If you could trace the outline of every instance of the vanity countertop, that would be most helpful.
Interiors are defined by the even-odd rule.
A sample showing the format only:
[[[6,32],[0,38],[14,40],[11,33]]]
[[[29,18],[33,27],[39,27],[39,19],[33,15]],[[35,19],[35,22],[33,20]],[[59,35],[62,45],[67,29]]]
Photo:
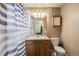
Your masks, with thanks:
[[[50,38],[48,36],[44,35],[33,35],[35,36],[30,36],[25,40],[49,40]]]

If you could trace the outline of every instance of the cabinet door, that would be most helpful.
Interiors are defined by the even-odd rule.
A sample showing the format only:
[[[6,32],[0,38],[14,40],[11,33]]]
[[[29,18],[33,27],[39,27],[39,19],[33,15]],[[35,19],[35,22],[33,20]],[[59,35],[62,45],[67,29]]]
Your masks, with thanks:
[[[26,44],[26,55],[30,56],[34,56],[35,54],[35,48],[33,47],[35,47],[33,43],[33,41],[27,41]]]
[[[45,41],[43,41],[42,39],[40,42],[39,40],[38,48],[38,52],[39,50],[38,55],[41,56],[49,56],[49,45],[48,41],[43,40]]]

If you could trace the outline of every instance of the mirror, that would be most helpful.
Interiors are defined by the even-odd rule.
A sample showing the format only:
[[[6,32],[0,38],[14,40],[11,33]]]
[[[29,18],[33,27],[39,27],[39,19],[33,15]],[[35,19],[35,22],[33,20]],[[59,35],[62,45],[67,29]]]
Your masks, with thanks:
[[[37,19],[36,21],[35,19],[35,33],[38,34],[42,34],[43,28],[43,21],[41,19]]]
[[[34,31],[36,35],[39,35],[46,34],[47,21],[47,16],[42,17],[44,18],[38,18],[40,17],[35,18],[33,15],[32,17],[34,21]]]

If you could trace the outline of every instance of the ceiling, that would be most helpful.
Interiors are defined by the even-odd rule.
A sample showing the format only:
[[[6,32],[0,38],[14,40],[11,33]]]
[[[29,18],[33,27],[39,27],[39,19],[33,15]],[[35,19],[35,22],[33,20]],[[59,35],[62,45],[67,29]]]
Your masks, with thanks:
[[[26,7],[61,7],[65,4],[63,3],[23,3],[23,6]]]

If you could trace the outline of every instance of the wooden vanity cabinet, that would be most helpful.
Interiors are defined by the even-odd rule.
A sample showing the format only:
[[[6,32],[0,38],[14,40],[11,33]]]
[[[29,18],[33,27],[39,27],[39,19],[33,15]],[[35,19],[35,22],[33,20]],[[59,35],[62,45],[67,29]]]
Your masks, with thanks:
[[[50,40],[26,40],[26,46],[25,44],[26,48],[26,52],[27,51],[26,55],[31,56],[50,56],[53,50],[52,47],[53,49],[53,47]]]

